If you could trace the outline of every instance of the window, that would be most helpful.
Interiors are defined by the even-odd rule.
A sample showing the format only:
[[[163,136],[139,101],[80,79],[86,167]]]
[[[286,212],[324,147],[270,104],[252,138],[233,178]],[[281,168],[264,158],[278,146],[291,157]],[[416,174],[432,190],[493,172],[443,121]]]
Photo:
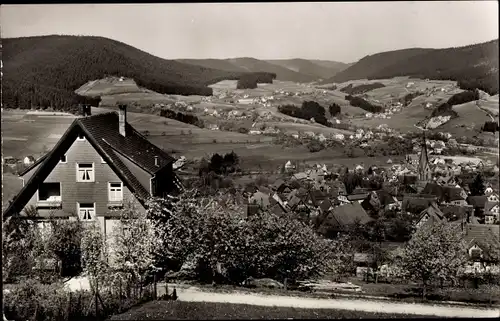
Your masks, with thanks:
[[[85,137],[83,133],[79,133],[77,140],[80,141],[85,141]]]
[[[60,158],[60,163],[67,163],[67,159],[66,155],[62,155]]]
[[[107,163],[106,162],[102,156],[101,158],[101,163],[103,164]]]
[[[92,163],[80,163],[82,164],[77,164],[77,182],[94,182],[95,178],[94,168],[94,164]]]
[[[123,201],[123,187],[121,182],[110,182],[108,186],[108,197],[110,202],[119,202]]]
[[[83,221],[95,220],[95,214],[96,216],[95,209],[95,203],[78,203],[78,208],[79,218]]]
[[[39,185],[38,194],[38,201],[39,205],[59,204],[61,201],[61,185],[58,181],[57,183],[52,182],[50,183],[43,183]]]

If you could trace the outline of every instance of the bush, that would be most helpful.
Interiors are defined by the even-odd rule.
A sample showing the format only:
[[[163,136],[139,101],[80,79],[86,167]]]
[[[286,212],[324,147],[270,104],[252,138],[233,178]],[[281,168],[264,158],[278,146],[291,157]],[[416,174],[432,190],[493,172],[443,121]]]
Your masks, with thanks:
[[[349,95],[362,94],[375,89],[384,87],[386,86],[381,83],[374,83],[370,84],[364,84],[356,86],[354,86],[350,84],[339,91],[349,94]]]
[[[315,122],[326,126],[330,126],[328,122],[325,115],[325,109],[321,105],[316,102],[312,101],[303,101],[301,108],[294,105],[284,105],[278,106],[278,111],[284,114],[289,116],[307,120],[314,118]]]
[[[461,104],[466,103],[472,101],[479,100],[479,91],[475,90],[468,90],[470,91],[465,91],[454,95],[448,99],[447,103],[452,106]]]
[[[457,112],[452,109],[452,105],[448,104],[449,103],[445,103],[440,105],[435,109],[434,109],[431,115],[432,117],[445,116],[451,116],[451,118],[455,118],[459,116],[458,115]]]
[[[332,117],[334,117],[339,114],[341,113],[341,108],[338,104],[334,103],[332,103],[329,107],[329,112]]]
[[[307,145],[308,150],[313,153],[316,152],[318,152],[324,149],[326,147],[318,141],[316,140],[311,140]]]
[[[204,128],[204,124],[202,120],[197,117],[197,116],[174,111],[169,109],[164,109],[160,111],[160,116],[176,120],[185,123],[194,125],[200,128]]]
[[[491,121],[486,121],[482,128],[482,131],[495,133],[495,132],[499,131],[499,125],[497,122]]]
[[[346,99],[350,102],[351,106],[362,108],[362,109],[372,113],[379,113],[384,111],[384,108],[381,106],[373,105],[364,99],[363,98],[349,95],[348,96],[347,94]]]

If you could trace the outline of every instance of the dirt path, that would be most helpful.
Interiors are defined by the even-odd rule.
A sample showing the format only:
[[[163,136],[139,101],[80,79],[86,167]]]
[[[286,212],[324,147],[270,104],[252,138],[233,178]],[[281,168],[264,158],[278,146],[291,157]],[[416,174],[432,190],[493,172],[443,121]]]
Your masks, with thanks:
[[[304,298],[284,296],[279,296],[237,292],[231,293],[223,293],[203,292],[199,288],[191,287],[189,288],[177,288],[178,300],[192,302],[220,302],[238,304],[246,304],[264,306],[278,306],[300,308],[331,309],[356,310],[370,312],[393,313],[424,315],[433,315],[443,317],[500,317],[500,309],[483,309],[466,307],[444,306],[391,302],[385,302],[354,299],[326,299]]]

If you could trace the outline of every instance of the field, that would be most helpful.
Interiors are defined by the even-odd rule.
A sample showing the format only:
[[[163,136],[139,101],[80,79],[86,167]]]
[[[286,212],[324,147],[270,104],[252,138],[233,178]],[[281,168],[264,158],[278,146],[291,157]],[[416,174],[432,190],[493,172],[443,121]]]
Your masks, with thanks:
[[[200,302],[164,301],[153,301],[140,306],[120,315],[113,316],[110,320],[198,320],[202,319],[206,320],[257,319],[350,319],[373,318],[415,318],[423,316],[399,314],[380,313],[356,311],[325,309],[303,309],[288,307],[275,307],[255,306],[243,304]]]

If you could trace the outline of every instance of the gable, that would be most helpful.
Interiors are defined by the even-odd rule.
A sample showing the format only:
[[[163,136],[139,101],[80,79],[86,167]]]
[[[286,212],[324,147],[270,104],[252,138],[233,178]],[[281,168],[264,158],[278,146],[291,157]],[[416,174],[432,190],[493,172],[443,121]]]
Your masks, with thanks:
[[[17,213],[21,213],[25,206],[35,194],[40,184],[46,180],[46,179],[56,167],[59,163],[61,156],[65,155],[75,142],[80,143],[84,142],[77,142],[77,136],[83,133],[85,137],[85,143],[89,144],[106,162],[109,166],[116,174],[126,187],[134,194],[139,195],[142,204],[145,198],[149,195],[147,190],[143,189],[142,186],[138,185],[137,180],[127,168],[119,168],[115,165],[122,163],[110,149],[105,152],[99,148],[92,136],[89,136],[82,128],[77,118],[73,122],[52,150],[47,155],[38,167],[30,172],[31,176],[6,210],[3,215],[13,215]]]

